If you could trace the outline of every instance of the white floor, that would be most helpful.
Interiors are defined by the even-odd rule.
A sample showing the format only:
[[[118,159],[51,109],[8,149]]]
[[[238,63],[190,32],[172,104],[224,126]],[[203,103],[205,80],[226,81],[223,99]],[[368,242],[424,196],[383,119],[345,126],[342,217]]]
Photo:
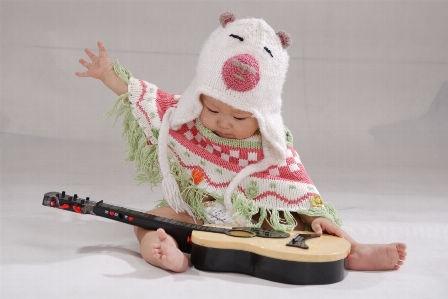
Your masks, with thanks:
[[[448,1],[173,1],[0,1],[1,34],[0,188],[0,298],[239,298],[448,298],[448,81]],[[283,95],[285,122],[294,134],[294,144],[314,182],[325,200],[334,204],[344,220],[343,228],[358,241],[376,243],[405,242],[408,246],[408,258],[400,271],[350,272],[342,282],[324,286],[294,286],[271,282],[239,274],[202,272],[192,268],[182,274],[173,274],[150,266],[143,261],[131,227],[97,217],[76,214],[43,207],[41,202],[45,191],[60,191],[148,211],[161,196],[160,190],[137,184],[133,179],[133,165],[124,163],[124,143],[120,139],[120,128],[111,129],[112,120],[102,120],[101,116],[110,108],[115,96],[97,81],[75,77],[73,72],[83,70],[77,59],[87,58],[83,51],[86,46],[95,50],[97,40],[103,40],[112,59],[117,59],[137,77],[154,83],[170,92],[181,93],[192,80],[201,45],[218,23],[219,14],[226,11],[235,11],[237,18],[249,16],[264,18],[274,29],[290,32],[293,42],[288,51],[291,58]]]

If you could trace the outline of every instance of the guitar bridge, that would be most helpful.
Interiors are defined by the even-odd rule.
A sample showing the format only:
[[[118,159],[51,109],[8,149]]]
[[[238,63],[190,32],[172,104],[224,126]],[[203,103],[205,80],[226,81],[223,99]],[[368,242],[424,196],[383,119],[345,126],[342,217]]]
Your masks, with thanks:
[[[286,246],[299,247],[297,248],[308,249],[310,248],[306,245],[305,241],[312,238],[320,237],[320,235],[314,234],[301,234],[299,233],[295,235],[291,241],[286,244]]]

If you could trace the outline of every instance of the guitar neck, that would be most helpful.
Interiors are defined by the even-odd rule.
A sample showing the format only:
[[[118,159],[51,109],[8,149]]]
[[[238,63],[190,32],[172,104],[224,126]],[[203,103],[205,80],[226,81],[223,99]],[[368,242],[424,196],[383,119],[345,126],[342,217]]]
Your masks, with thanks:
[[[285,232],[276,231],[259,228],[240,227],[228,228],[224,228],[209,226],[205,226],[178,221],[146,213],[132,209],[113,205],[105,203],[102,200],[97,202],[91,200],[87,197],[84,199],[79,197],[75,194],[72,196],[68,195],[64,192],[45,192],[42,205],[82,214],[89,214],[140,227],[149,230],[155,230],[162,228],[177,241],[180,250],[189,253],[191,250],[191,237],[192,231],[200,231],[216,233],[227,234],[237,237],[251,237],[255,236],[269,238],[286,238],[290,235]]]
[[[94,215],[137,226],[147,229],[154,230],[161,227],[161,225],[186,229],[192,231],[194,230],[226,234],[229,229],[207,226],[205,226],[189,223],[179,221],[154,215],[128,208],[108,204],[103,202],[97,205],[92,205],[91,209]]]
[[[226,234],[229,230],[224,228],[220,228],[207,226],[203,226],[174,220],[146,213],[132,209],[104,203],[102,200],[97,202],[91,200],[87,197],[84,199],[79,197],[75,194],[72,196],[66,194],[64,192],[48,192],[44,194],[42,205],[76,213],[93,215],[105,218],[150,230],[155,230],[162,228],[175,239],[178,244],[180,250],[187,253],[191,253],[191,235],[193,230],[196,230],[209,232]]]

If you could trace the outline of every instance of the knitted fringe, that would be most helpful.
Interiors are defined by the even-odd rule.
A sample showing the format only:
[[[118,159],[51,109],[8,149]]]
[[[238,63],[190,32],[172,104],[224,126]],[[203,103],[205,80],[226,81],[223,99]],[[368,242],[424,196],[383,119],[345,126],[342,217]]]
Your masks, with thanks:
[[[147,182],[153,187],[160,183],[162,180],[159,169],[158,162],[157,145],[148,145],[149,139],[144,134],[143,130],[138,123],[132,114],[132,109],[130,103],[127,101],[123,101],[129,96],[128,93],[120,96],[118,98],[111,109],[106,113],[106,117],[115,116],[114,126],[115,125],[119,117],[123,115],[123,129],[122,136],[127,142],[127,155],[124,161],[134,161],[137,174],[135,178],[140,183]]]
[[[252,220],[252,216],[258,213],[259,209],[256,205],[254,201],[246,199],[243,195],[239,194],[233,194],[231,197],[231,202],[234,214],[233,215],[233,219],[236,223],[240,224],[244,223],[244,225],[249,226],[254,226]],[[222,201],[224,204],[224,196],[222,196]]]
[[[232,196],[232,204],[234,212],[234,220],[238,222],[239,219],[243,219],[246,226],[251,227],[261,227],[264,221],[267,221],[270,226],[275,230],[282,231],[291,231],[297,226],[297,222],[293,216],[290,211],[283,211],[284,218],[281,218],[278,210],[276,209],[269,210],[265,207],[260,207],[256,206],[255,202],[245,199],[243,195],[238,194]],[[259,212],[259,218],[257,223],[252,222],[252,217]]]
[[[129,78],[133,77],[132,76],[132,73],[128,70],[124,68],[119,64],[118,60],[116,60],[113,65],[115,73],[119,76],[119,78],[123,80],[128,86],[129,84]]]
[[[206,221],[205,210],[204,211],[203,199],[209,195],[203,190],[194,185],[190,185],[184,188],[181,187],[181,195],[185,202],[187,202],[191,209],[194,213],[196,218],[199,220]]]
[[[333,222],[339,226],[342,226],[342,220],[332,204],[331,204],[327,202],[321,207],[311,207],[310,209],[306,210],[301,210],[297,211],[297,213],[307,215],[307,216],[322,217],[326,218]]]
[[[265,220],[276,230],[283,231],[290,231],[294,229],[297,225],[297,222],[289,211],[283,211],[284,215],[284,219],[281,218],[277,209],[274,209],[270,211],[267,211],[271,214],[269,219]]]
[[[158,202],[154,208],[156,209],[159,208],[169,206],[169,205],[166,200],[163,199],[159,201]]]
[[[283,218],[281,218],[278,210],[274,208],[270,210],[264,207],[257,207],[254,202],[246,200],[243,195],[234,195],[232,198],[232,203],[235,214],[233,219],[243,218],[246,223],[246,226],[253,227],[261,227],[264,221],[267,221],[270,226],[275,230],[282,231],[291,231],[296,227],[298,223],[290,211],[286,210],[283,211]],[[323,207],[313,207],[307,210],[297,210],[296,213],[311,216],[328,218],[327,219],[342,227],[342,220],[332,204],[326,202]],[[252,221],[252,217],[258,213],[260,214],[257,224]],[[312,231],[311,227],[307,224],[306,229]]]

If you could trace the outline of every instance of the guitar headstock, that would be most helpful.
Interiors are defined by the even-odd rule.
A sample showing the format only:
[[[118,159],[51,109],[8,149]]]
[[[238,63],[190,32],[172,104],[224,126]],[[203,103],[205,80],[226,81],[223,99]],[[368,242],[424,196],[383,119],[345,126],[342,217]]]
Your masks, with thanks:
[[[93,214],[93,207],[98,205],[102,203],[102,201],[99,202],[91,201],[89,197],[84,198],[80,198],[77,194],[71,195],[67,195],[64,190],[61,192],[48,192],[44,194],[42,205],[55,208],[64,209],[64,210],[78,213],[83,214]]]

